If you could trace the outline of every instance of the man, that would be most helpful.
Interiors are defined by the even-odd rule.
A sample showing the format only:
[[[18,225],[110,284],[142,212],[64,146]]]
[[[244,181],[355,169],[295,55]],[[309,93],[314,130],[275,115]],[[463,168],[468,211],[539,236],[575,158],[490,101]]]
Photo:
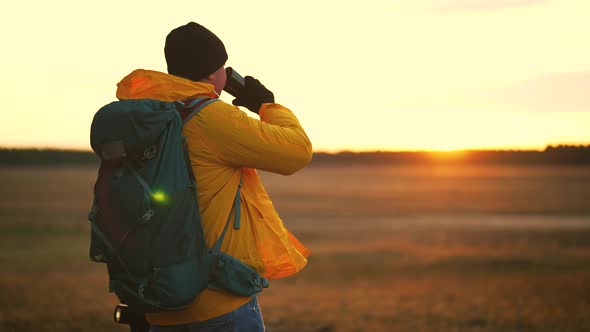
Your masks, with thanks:
[[[270,280],[295,274],[306,265],[308,252],[295,237],[286,230],[257,174],[256,169],[288,175],[300,170],[311,160],[312,148],[309,140],[294,114],[286,108],[274,102],[274,95],[257,80],[247,75],[243,92],[233,101],[233,105],[218,101],[208,104],[185,124],[183,132],[188,144],[190,158],[198,189],[198,202],[208,247],[212,246],[222,232],[227,220],[233,215],[232,205],[238,185],[242,183],[240,191],[240,229],[228,228],[221,249],[255,269],[260,274]],[[228,58],[224,45],[218,37],[201,25],[192,22],[171,31],[166,39],[165,54],[169,74],[145,70],[135,70],[118,84],[117,97],[121,99],[155,99],[165,101],[184,101],[188,104],[190,100],[199,97],[218,98],[226,83],[225,64]],[[185,310],[147,314],[147,319],[152,326],[151,332],[174,331],[264,331],[264,325],[256,297],[244,297],[213,289],[206,289]],[[236,106],[243,106],[260,116],[260,121],[248,116]]]

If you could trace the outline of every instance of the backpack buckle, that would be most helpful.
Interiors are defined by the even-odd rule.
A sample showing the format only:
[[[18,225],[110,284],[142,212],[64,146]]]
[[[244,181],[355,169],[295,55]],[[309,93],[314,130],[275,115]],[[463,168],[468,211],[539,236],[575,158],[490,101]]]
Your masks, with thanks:
[[[263,277],[257,276],[255,281],[258,286],[262,289],[263,288],[267,288],[269,287],[269,283],[268,279]]]
[[[148,209],[142,217],[138,219],[138,222],[144,224],[150,221],[151,219],[154,215],[154,211],[150,208],[151,209]]]
[[[157,153],[157,145],[155,144],[153,144],[144,150],[143,157],[148,160],[154,158]]]

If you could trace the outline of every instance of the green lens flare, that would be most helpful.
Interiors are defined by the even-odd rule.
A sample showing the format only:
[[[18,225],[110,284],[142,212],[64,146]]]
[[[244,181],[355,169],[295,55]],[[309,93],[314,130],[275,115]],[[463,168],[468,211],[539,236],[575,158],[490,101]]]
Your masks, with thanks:
[[[167,195],[162,191],[154,191],[152,195],[152,199],[156,202],[165,204],[166,202],[167,204],[168,199]]]

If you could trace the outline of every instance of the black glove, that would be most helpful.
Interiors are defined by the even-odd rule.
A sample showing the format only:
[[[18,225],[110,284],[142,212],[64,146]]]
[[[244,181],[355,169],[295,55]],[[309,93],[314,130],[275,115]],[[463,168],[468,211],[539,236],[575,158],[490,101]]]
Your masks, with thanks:
[[[261,84],[260,81],[250,76],[244,77],[245,83],[244,87],[237,98],[232,101],[233,105],[239,106],[243,106],[255,113],[258,113],[262,103],[274,103],[274,97],[273,93]]]

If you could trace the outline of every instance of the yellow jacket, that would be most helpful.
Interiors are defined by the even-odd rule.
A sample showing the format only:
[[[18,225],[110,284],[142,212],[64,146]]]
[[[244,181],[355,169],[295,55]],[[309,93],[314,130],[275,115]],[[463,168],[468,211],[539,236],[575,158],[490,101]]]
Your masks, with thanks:
[[[239,230],[229,227],[222,245],[222,250],[254,268],[266,278],[272,279],[293,275],[306,265],[309,252],[284,226],[257,174],[256,169],[288,175],[300,170],[311,161],[312,146],[302,127],[293,113],[282,105],[271,103],[263,104],[259,112],[260,120],[252,118],[235,106],[219,101],[206,106],[184,125],[183,133],[188,142],[190,158],[197,183],[199,207],[207,243],[210,248],[220,235],[230,214],[235,193],[242,173],[243,183],[241,191],[241,226]],[[189,80],[160,72],[136,69],[118,84],[117,99],[155,99],[163,101],[173,101],[200,96],[216,97],[213,85]],[[250,299],[207,289],[195,299],[190,307],[182,311],[151,314],[147,318],[152,324],[169,325],[205,320],[229,312],[245,303]]]

